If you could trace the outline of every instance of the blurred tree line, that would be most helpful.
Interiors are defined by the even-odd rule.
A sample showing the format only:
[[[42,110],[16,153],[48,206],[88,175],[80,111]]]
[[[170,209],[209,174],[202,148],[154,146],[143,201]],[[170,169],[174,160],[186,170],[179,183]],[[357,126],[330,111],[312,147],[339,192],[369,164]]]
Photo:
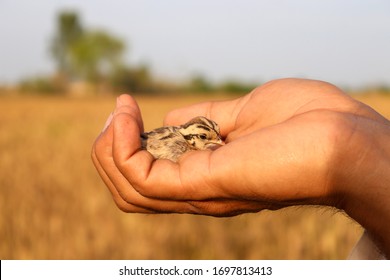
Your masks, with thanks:
[[[49,49],[52,58],[56,66],[56,73],[51,77],[47,77],[43,76],[39,77],[28,78],[20,82],[20,89],[24,91],[46,93],[67,93],[72,90],[73,84],[82,84],[89,86],[82,89],[88,88],[95,93],[121,91],[144,92],[153,90],[153,84],[149,68],[145,65],[137,67],[131,67],[125,64],[123,57],[126,47],[124,41],[103,30],[95,30],[87,29],[83,26],[77,13],[73,11],[63,11],[58,15],[56,25],[55,33],[50,43]]]
[[[84,27],[78,14],[73,11],[63,11],[57,16],[56,28],[49,47],[51,56],[56,66],[56,73],[51,77],[38,77],[28,78],[20,82],[19,86],[22,91],[52,94],[57,93],[69,93],[75,84],[81,84],[88,85],[89,90],[94,93],[121,92],[144,93],[178,92],[213,92],[217,91],[224,92],[247,92],[254,88],[255,84],[246,84],[236,80],[229,80],[218,84],[214,84],[202,75],[195,75],[187,82],[180,84],[167,81],[158,81],[152,77],[150,69],[147,65],[131,66],[125,64],[123,57],[126,50],[126,46],[123,40],[104,30],[88,29]],[[85,85],[82,90],[86,89]]]
[[[215,92],[232,93],[247,93],[260,84],[244,82],[236,79],[230,79],[217,83],[211,81],[202,74],[195,74],[187,81],[181,83],[165,80],[158,80],[152,76],[149,65],[142,65],[134,66],[125,64],[123,57],[126,50],[126,45],[123,40],[104,30],[94,29],[88,29],[84,27],[77,12],[71,11],[63,11],[57,16],[55,32],[49,45],[50,54],[56,66],[56,73],[51,76],[42,76],[26,78],[19,83],[17,91],[44,94],[65,94],[70,93],[77,88],[83,95],[86,91],[91,94],[130,92],[134,94],[139,93],[143,94],[178,93],[211,93]],[[376,92],[382,94],[390,94],[390,87],[386,85],[360,89],[360,92]],[[0,85],[0,94],[11,91],[7,87]]]

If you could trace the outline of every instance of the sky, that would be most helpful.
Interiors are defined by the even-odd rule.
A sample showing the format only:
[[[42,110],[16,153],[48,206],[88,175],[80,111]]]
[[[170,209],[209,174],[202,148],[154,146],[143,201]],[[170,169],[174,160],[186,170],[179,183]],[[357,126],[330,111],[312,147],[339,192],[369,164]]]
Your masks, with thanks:
[[[275,78],[298,77],[324,80],[342,87],[361,87],[383,85],[390,86],[390,0],[200,0],[83,0],[0,0],[0,84],[12,84],[26,77],[50,74],[56,69],[48,50],[51,38],[54,34],[57,14],[64,9],[77,11],[85,28],[106,30],[125,41],[127,47],[124,61],[131,65],[148,64],[156,77],[183,81],[199,73],[216,83],[230,78],[249,82],[261,83]]]

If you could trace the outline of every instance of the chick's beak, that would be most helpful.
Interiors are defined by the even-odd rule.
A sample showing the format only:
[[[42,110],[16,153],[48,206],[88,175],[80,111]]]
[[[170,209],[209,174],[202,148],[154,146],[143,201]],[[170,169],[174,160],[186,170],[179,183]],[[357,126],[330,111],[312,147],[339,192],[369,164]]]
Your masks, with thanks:
[[[206,144],[207,149],[214,150],[215,150],[224,145],[225,145],[224,141],[220,138],[219,138],[216,140],[211,141]]]

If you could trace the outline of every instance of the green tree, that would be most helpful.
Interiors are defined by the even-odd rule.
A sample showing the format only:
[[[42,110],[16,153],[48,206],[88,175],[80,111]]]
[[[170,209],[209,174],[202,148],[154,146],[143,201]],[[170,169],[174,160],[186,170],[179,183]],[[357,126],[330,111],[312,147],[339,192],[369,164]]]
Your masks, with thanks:
[[[109,76],[121,66],[122,55],[126,45],[120,40],[103,31],[90,31],[84,32],[83,36],[73,44],[70,50],[70,60],[76,74],[81,78],[91,82],[96,83]]]
[[[59,14],[57,20],[57,27],[50,47],[51,53],[56,64],[58,73],[62,78],[65,87],[70,80],[78,79],[90,82],[96,85],[105,83],[108,77],[113,75],[116,70],[121,67],[121,61],[122,55],[125,49],[125,45],[123,41],[102,30],[88,30],[83,27],[77,13],[72,11],[66,11]]]
[[[76,12],[70,11],[64,11],[59,14],[57,20],[57,25],[56,29],[55,34],[51,43],[50,50],[54,60],[57,65],[57,69],[58,73],[65,76],[66,81],[74,76],[74,71],[71,58],[71,51],[76,42],[78,42],[82,37],[84,33],[83,28],[81,24],[78,16]]]

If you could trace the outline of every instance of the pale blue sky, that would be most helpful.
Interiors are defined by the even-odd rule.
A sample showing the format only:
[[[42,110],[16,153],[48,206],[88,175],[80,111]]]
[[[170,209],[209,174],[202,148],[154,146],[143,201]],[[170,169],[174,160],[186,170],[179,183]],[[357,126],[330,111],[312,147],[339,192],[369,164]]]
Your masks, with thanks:
[[[202,73],[211,80],[218,81],[228,78],[238,78],[246,81],[263,82],[275,78],[296,76],[325,80],[340,86],[357,87],[380,84],[390,85],[390,0],[384,0],[235,0],[166,0],[162,1],[140,0],[87,0],[83,1],[69,0],[0,0],[0,83],[11,83],[27,76],[50,73],[54,68],[48,52],[48,43],[54,31],[56,15],[61,9],[70,8],[79,12],[86,28],[104,28],[126,41],[128,45],[125,61],[135,64],[142,62],[149,64],[156,76],[174,79],[185,79],[196,73]]]

